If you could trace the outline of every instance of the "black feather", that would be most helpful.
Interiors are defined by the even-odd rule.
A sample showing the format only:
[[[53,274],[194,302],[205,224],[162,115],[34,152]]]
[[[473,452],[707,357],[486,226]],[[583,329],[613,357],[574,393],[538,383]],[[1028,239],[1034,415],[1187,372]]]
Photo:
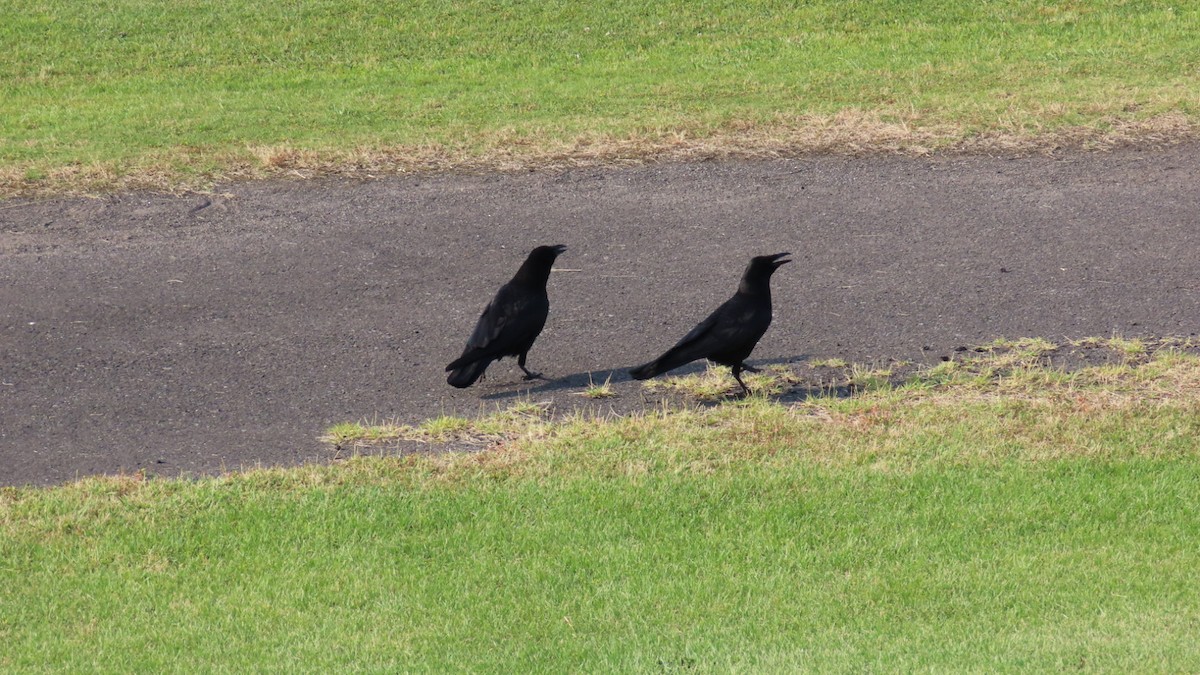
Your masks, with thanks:
[[[782,259],[789,253],[754,257],[744,272],[736,293],[684,336],[677,344],[656,359],[629,370],[634,379],[644,380],[669,371],[702,358],[731,368],[735,378],[744,390],[748,391],[740,376],[741,371],[750,369],[744,362],[769,327],[772,319],[770,279],[777,268],[791,261]]]
[[[445,369],[450,373],[446,382],[458,388],[468,387],[481,377],[492,362],[506,356],[518,356],[518,364],[528,379],[541,376],[525,368],[526,355],[544,327],[549,311],[549,302],[546,288],[551,268],[557,256],[567,249],[564,245],[552,246],[539,246],[532,251],[512,279],[500,288],[493,299],[482,312],[461,356],[451,362]]]

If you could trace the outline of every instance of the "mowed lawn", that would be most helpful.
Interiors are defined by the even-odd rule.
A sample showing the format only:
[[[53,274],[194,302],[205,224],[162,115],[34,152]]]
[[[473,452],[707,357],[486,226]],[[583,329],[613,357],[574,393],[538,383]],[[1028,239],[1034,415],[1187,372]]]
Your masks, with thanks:
[[[851,670],[1191,672],[1200,669],[1200,460],[1200,360],[1172,353],[1132,368],[1097,368],[1071,378],[1019,367],[1004,374],[939,370],[917,385],[878,386],[849,398],[821,396],[787,406],[763,398],[614,419],[544,419],[525,406],[478,422],[429,425],[461,435],[473,428],[493,440],[486,451],[400,458],[363,457],[333,466],[258,471],[193,481],[129,477],[93,479],[53,489],[5,489],[0,496],[0,670],[283,671],[703,672],[741,670],[776,672]]]
[[[1070,378],[1026,367],[959,377],[947,367],[908,387],[873,385],[848,397],[823,396],[784,405],[764,398],[608,420],[547,420],[525,408],[482,421],[440,420],[435,428],[492,439],[486,450],[241,473],[206,479],[96,478],[52,489],[0,489],[0,671],[645,671],[1016,670],[1200,671],[1200,496],[1200,361],[1178,353]],[[292,3],[0,0],[0,195],[198,186],[226,178],[480,167],[498,168],[694,152],[717,154],[1033,146],[1065,140],[1175,139],[1193,134],[1200,109],[1200,4],[1180,2],[1036,2],[586,3],[297,1]]]
[[[219,2],[0,0],[0,177],[5,191],[104,189],[119,186],[170,187],[230,176],[535,164],[585,158],[636,157],[701,146],[712,152],[939,148],[974,143],[1007,145],[1067,132],[1089,138],[1128,133],[1171,137],[1193,133],[1200,106],[1200,4],[1185,2],[961,2],[881,0],[858,2],[561,2],[305,0],[287,3],[234,0]]]

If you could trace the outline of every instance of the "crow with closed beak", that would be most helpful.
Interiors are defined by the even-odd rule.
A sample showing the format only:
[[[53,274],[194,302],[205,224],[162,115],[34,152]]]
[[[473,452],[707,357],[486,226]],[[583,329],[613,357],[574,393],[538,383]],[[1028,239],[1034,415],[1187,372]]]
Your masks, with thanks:
[[[754,257],[744,272],[736,293],[688,333],[672,348],[656,359],[629,371],[633,379],[644,380],[669,371],[701,358],[730,367],[733,375],[746,394],[750,391],[740,377],[742,371],[759,372],[744,362],[768,328],[772,320],[772,307],[770,289],[770,278],[780,266],[792,261],[783,258],[791,254],[785,253]]]
[[[548,316],[549,306],[546,286],[555,258],[567,250],[565,245],[538,246],[529,255],[511,280],[502,286],[484,310],[468,340],[462,355],[447,366],[449,384],[458,388],[468,387],[479,379],[491,363],[506,356],[516,356],[525,380],[540,378],[541,374],[532,372],[525,367],[528,352],[541,332]]]

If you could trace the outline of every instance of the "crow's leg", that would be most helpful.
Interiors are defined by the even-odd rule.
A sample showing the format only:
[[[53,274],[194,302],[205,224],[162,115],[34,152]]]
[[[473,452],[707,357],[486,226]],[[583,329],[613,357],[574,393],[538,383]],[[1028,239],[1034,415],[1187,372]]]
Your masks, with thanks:
[[[750,395],[750,391],[745,383],[741,380],[740,374],[743,369],[750,370],[742,364],[738,364],[731,367],[733,376],[741,387],[745,395]]]
[[[522,352],[518,358],[518,365],[525,374],[523,379],[525,380],[542,379],[542,373],[534,373],[527,369],[525,365],[527,356],[527,352]]]

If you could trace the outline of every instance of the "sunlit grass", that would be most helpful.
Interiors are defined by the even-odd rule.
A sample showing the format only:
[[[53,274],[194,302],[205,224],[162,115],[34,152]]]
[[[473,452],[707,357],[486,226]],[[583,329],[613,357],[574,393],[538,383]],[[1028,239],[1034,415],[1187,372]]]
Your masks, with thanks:
[[[927,150],[971,146],[999,149],[1091,140],[1137,138],[1153,142],[1193,133],[1199,106],[1200,7],[1189,4],[1079,2],[1057,7],[1024,0],[988,3],[873,2],[759,3],[538,3],[333,1],[176,3],[124,0],[102,4],[47,0],[9,1],[0,30],[0,181],[5,191],[193,185],[220,177],[410,170],[464,166],[505,167],[673,154],[772,153],[788,150]]]
[[[589,377],[589,384],[579,395],[593,400],[611,398],[618,396],[611,383],[611,375],[608,376],[603,383],[598,384],[591,380],[590,374]]]
[[[780,403],[762,394],[703,407],[665,407],[623,417],[551,416],[545,403],[528,400],[479,419],[442,416],[419,425],[341,424],[329,429],[330,447],[408,438],[435,444],[469,438],[481,443],[474,452],[355,457],[333,464],[253,471],[200,480],[151,480],[142,475],[89,479],[53,489],[0,489],[0,668],[7,670],[496,670],[510,672],[712,670],[1030,670],[1193,671],[1200,665],[1193,627],[1200,618],[1199,496],[1200,358],[1156,342],[1144,358],[1039,377],[1039,351],[1019,340],[920,371],[910,380]],[[1013,352],[1028,360],[994,368]]]

